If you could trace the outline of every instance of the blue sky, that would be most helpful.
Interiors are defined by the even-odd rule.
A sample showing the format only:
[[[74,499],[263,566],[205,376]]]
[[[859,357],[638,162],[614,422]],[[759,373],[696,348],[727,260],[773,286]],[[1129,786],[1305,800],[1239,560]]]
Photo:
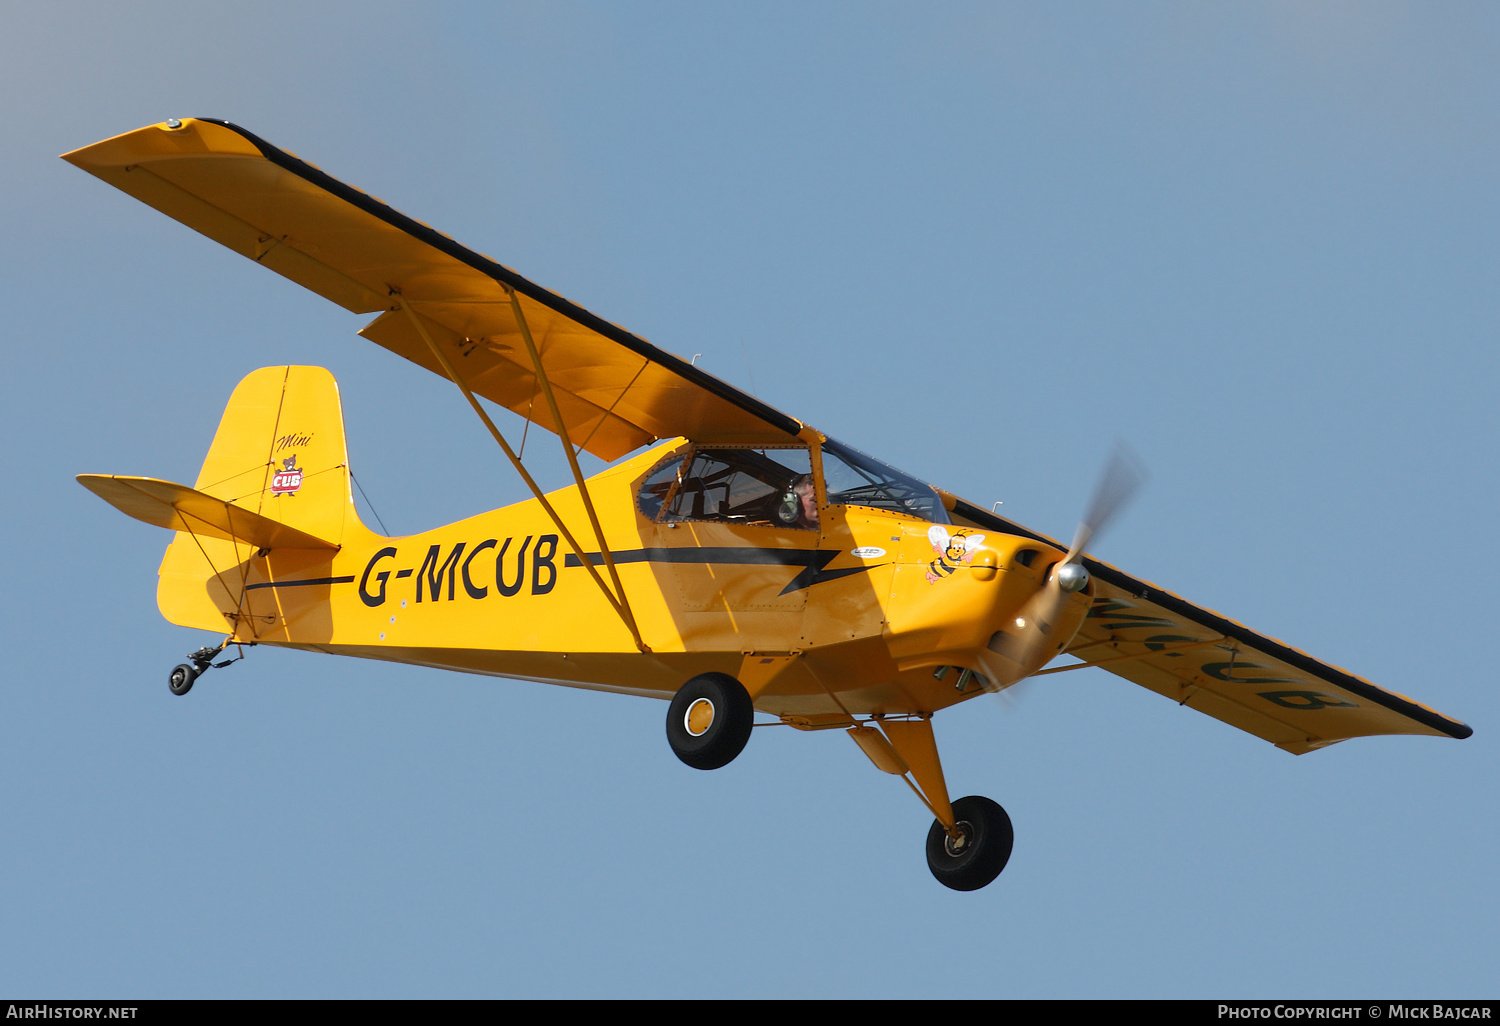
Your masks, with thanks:
[[[0,16],[0,202],[6,503],[0,632],[0,993],[84,996],[1492,996],[1499,953],[1496,700],[1485,589],[1496,574],[1496,176],[1500,169],[1500,14],[1491,4],[1232,4],[202,4],[10,5]],[[135,473],[192,481],[233,383],[259,365],[323,364],[341,380],[354,471],[392,531],[411,532],[520,499],[524,490],[450,387],[354,335],[360,321],[56,160],[56,154],[172,115],[229,118],[590,308],[856,446],[1037,529],[1067,536],[1114,438],[1126,437],[1151,468],[1151,483],[1093,551],[1122,568],[1474,725],[1473,739],[1363,738],[1298,758],[1095,669],[1043,679],[1013,709],[977,702],[935,720],[951,791],[998,799],[1016,822],[1016,855],[995,885],[960,895],[934,883],[921,855],[928,815],[840,734],[760,730],[735,764],[710,774],[683,768],[665,746],[660,702],[264,649],[176,700],[164,677],[201,636],[164,623],[153,600],[164,534],[121,517],[72,481],[75,472]],[[548,456],[543,483],[565,480],[561,456]]]

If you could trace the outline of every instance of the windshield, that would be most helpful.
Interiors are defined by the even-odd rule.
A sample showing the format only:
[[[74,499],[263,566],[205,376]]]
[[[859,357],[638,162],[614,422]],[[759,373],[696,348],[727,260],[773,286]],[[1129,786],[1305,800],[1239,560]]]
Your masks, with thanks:
[[[822,446],[822,462],[829,504],[866,506],[896,512],[943,524],[952,523],[934,488],[839,442],[829,439]]]

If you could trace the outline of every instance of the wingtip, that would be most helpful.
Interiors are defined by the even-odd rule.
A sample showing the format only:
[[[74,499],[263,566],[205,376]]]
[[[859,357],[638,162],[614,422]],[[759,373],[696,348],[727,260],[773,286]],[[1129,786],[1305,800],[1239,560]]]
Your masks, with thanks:
[[[99,484],[113,479],[115,475],[105,474],[95,474],[86,473],[75,475],[75,479],[79,484],[92,491],[97,493]]]

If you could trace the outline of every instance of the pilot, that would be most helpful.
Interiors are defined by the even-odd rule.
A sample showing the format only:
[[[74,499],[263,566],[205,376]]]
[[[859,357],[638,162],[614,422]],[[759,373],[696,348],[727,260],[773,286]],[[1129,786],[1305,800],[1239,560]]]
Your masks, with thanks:
[[[797,497],[799,505],[797,517],[792,526],[802,528],[816,528],[818,524],[818,513],[814,485],[811,475],[802,475],[792,484],[792,491]]]

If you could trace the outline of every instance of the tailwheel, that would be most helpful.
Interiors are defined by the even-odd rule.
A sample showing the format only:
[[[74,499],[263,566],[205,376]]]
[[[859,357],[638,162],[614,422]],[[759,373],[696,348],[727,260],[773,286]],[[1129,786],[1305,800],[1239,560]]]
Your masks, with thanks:
[[[1013,845],[1013,828],[1009,817],[1000,805],[983,796],[971,796],[954,801],[952,805],[958,836],[950,835],[940,822],[935,821],[928,835],[926,849],[929,868],[939,882],[954,890],[967,891],[980,889],[995,879],[1007,864]]]
[[[186,695],[191,689],[195,681],[209,669],[226,667],[244,658],[243,647],[240,647],[240,653],[236,658],[215,663],[213,660],[231,643],[231,639],[227,639],[216,646],[205,646],[188,655],[189,663],[179,664],[169,674],[169,687],[173,694],[179,696]],[[242,643],[254,646],[254,642]],[[243,645],[236,641],[236,645]]]
[[[729,763],[742,751],[749,739],[753,725],[754,712],[752,700],[742,683],[727,674],[711,672],[692,678],[679,689],[669,705],[666,728],[669,744],[679,759],[690,767],[705,770],[716,769]]]
[[[200,672],[191,664],[178,664],[169,675],[169,688],[174,695],[183,696],[189,692]]]

